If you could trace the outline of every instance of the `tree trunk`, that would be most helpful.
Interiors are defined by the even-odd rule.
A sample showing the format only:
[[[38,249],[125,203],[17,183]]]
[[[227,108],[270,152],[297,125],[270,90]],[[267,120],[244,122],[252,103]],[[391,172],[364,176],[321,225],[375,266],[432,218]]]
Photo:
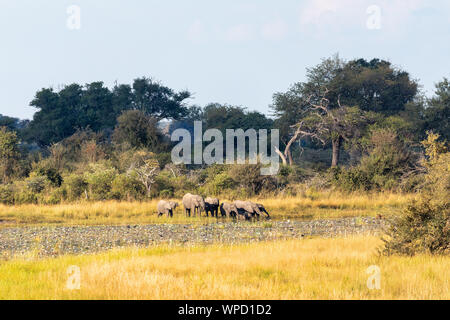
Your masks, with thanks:
[[[339,137],[335,139],[333,139],[332,144],[332,167],[337,167],[339,163],[340,150],[341,146],[342,139],[339,135]]]
[[[287,154],[290,167],[291,166],[294,164],[294,163],[291,151],[290,149],[287,149]]]
[[[279,149],[275,147],[275,150],[276,152],[280,157],[282,159],[283,165],[287,165],[287,161],[285,156]]]

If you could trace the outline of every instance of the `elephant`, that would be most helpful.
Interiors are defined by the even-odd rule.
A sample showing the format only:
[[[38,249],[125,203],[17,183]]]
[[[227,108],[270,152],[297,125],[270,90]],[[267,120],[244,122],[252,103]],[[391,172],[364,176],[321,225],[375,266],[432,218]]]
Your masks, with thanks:
[[[260,211],[266,214],[268,219],[270,219],[270,215],[269,214],[265,208],[264,205],[256,203],[258,204],[255,205],[257,205]]]
[[[251,215],[252,217],[256,217],[255,216],[259,219],[263,212],[267,214],[268,217],[270,217],[263,205],[254,203],[254,202],[249,201],[245,201],[235,200],[234,203],[240,212],[240,214],[246,213],[247,215]],[[262,211],[261,208],[265,209]]]
[[[207,217],[210,211],[212,217],[218,217],[219,204],[219,199],[215,198],[211,198],[209,197],[205,199],[205,209]]]
[[[173,211],[177,208],[178,204],[177,202],[171,201],[162,200],[158,202],[157,206],[158,216],[162,216],[162,215],[166,214],[171,217],[173,217]]]
[[[205,203],[204,198],[198,195],[194,195],[189,193],[183,197],[182,202],[185,209],[185,214],[190,217],[191,215],[191,210],[194,217],[198,211],[200,216],[201,216],[201,211],[206,209],[205,207]]]
[[[222,217],[231,217],[236,218],[238,215],[238,210],[235,204],[226,202],[224,202],[220,204],[220,210]]]

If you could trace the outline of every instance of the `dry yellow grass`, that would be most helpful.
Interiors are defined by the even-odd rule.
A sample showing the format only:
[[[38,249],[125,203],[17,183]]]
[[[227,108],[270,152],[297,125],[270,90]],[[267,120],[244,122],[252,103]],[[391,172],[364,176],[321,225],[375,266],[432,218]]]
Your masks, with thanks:
[[[0,263],[0,299],[450,299],[450,257],[433,257],[424,255],[413,257],[379,257],[376,250],[380,243],[379,239],[371,237],[355,237],[338,239],[309,239],[241,245],[186,248],[164,247],[118,250],[90,256],[64,257],[36,261],[22,259]],[[66,290],[67,269],[72,264],[81,268],[81,290]],[[368,276],[365,271],[373,264],[381,268],[381,290],[369,290],[366,285]]]
[[[3,221],[3,227],[6,223],[27,224],[39,224],[43,223],[60,224],[108,224],[151,223],[164,223],[169,222],[173,223],[194,222],[203,221],[203,219],[186,219],[182,213],[182,208],[177,209],[175,219],[160,218],[156,217],[156,207],[158,200],[143,202],[122,202],[114,201],[92,202],[82,202],[54,205],[26,205],[10,206],[0,205],[0,221]],[[251,199],[264,204],[274,218],[330,218],[364,216],[374,216],[380,213],[386,215],[397,212],[407,204],[415,195],[409,195],[389,193],[357,194],[346,195],[341,193],[325,192],[297,197],[284,197],[264,199]]]

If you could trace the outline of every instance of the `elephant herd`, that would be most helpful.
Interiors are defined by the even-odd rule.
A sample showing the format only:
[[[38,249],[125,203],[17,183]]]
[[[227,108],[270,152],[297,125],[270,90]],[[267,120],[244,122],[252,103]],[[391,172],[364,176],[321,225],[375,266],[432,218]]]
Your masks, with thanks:
[[[263,205],[249,201],[245,201],[237,200],[233,202],[224,202],[220,203],[219,199],[209,197],[205,199],[201,196],[188,193],[183,197],[182,202],[186,216],[189,217],[197,215],[197,212],[201,217],[203,210],[208,218],[209,215],[218,218],[220,210],[220,217],[229,217],[236,219],[250,220],[253,218],[258,218],[264,214],[269,218],[271,217]],[[173,213],[179,204],[174,201],[161,200],[157,206],[158,215],[161,216],[165,214],[173,218]]]

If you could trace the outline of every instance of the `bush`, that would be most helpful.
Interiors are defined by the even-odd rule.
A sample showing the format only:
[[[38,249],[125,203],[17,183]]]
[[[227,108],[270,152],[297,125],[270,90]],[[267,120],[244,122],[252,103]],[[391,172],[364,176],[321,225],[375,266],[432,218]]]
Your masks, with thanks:
[[[143,184],[133,175],[124,174],[120,174],[113,180],[111,190],[111,196],[116,199],[121,200],[139,200],[144,198],[146,194],[146,190]]]
[[[399,138],[396,133],[391,130],[383,129],[372,132],[368,154],[362,157],[359,165],[346,169],[332,169],[332,181],[334,185],[346,191],[365,190],[363,191],[374,190],[388,190],[393,189],[400,184],[402,177],[412,171],[416,162],[414,155],[407,149],[405,145]]]
[[[64,186],[66,190],[68,199],[71,200],[76,200],[80,198],[83,193],[87,190],[88,186],[88,184],[84,178],[84,177],[77,174],[72,174],[64,178]]]
[[[47,178],[44,176],[33,176],[35,177],[31,177],[26,180],[27,186],[33,193],[41,193],[47,186]]]
[[[111,196],[110,192],[112,187],[112,183],[117,175],[117,170],[106,163],[96,163],[90,165],[90,170],[85,175],[85,179],[88,184],[91,197],[94,200],[104,200],[110,198]]]
[[[236,182],[231,178],[227,172],[223,172],[207,179],[209,180],[202,189],[203,189],[203,193],[217,196],[221,194],[225,193],[231,189],[236,185]]]
[[[419,253],[429,253],[431,254],[450,253],[450,225],[449,221],[450,207],[449,203],[437,203],[431,198],[424,198],[410,204],[400,217],[392,221],[393,226],[389,230],[387,234],[389,238],[386,242],[384,252],[389,255],[393,253],[407,255],[413,255]]]
[[[428,170],[425,176],[425,186],[420,199],[411,203],[406,209],[401,216],[393,220],[391,226],[386,234],[384,254],[396,254],[413,255],[419,253],[442,254],[450,254],[450,153],[448,152],[439,154],[446,151],[442,147],[439,152],[434,152],[439,148],[436,148],[438,136],[429,136],[426,146],[429,159],[425,164]]]
[[[14,194],[13,187],[10,185],[0,185],[0,203],[8,205],[13,205],[14,203]]]
[[[168,171],[163,171],[156,177],[155,178],[155,182],[152,188],[151,196],[153,197],[157,197],[161,196],[166,197],[171,197],[174,193],[175,189],[174,185],[176,184],[174,182],[173,184],[171,173],[167,172]],[[160,193],[163,192],[164,196]]]
[[[38,203],[38,199],[37,195],[30,190],[26,188],[20,190],[14,194],[14,204],[28,204],[33,203],[31,204],[36,204]]]
[[[261,175],[261,164],[251,165],[253,164],[245,164],[243,165],[233,165],[229,172],[230,177],[242,188],[248,189],[248,194],[253,195],[258,194],[263,188],[269,177]]]
[[[174,194],[173,190],[167,189],[165,190],[163,190],[159,192],[159,195],[161,198],[168,199],[172,198]]]
[[[66,190],[63,188],[57,188],[52,190],[49,194],[41,197],[40,202],[44,204],[51,205],[59,204],[60,203],[66,198],[67,194]]]
[[[53,185],[51,186],[60,187],[63,181],[62,177],[56,169],[52,168],[39,167],[41,168],[37,168],[34,172],[35,175],[44,177]]]

